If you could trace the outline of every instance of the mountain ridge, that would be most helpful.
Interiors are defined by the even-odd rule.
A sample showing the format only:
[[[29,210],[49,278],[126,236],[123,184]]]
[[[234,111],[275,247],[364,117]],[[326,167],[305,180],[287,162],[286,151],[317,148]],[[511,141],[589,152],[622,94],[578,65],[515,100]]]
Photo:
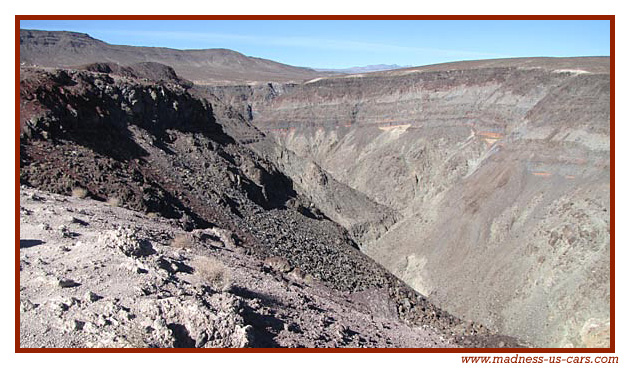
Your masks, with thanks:
[[[375,65],[357,66],[346,68],[314,68],[314,70],[324,72],[333,72],[346,74],[350,74],[366,72],[373,72],[389,70],[397,69],[408,68],[412,67],[412,65],[407,65],[403,66],[396,64],[377,64]]]
[[[69,67],[100,62],[114,62],[124,66],[135,63],[151,61],[168,65],[174,68],[182,77],[190,80],[197,84],[246,83],[276,81],[299,81],[324,75],[312,69],[292,66],[261,58],[247,56],[238,52],[222,48],[216,49],[203,49],[181,50],[171,48],[117,45],[110,44],[92,37],[84,33],[61,31],[47,31],[20,29],[20,59],[21,63],[52,67]]]

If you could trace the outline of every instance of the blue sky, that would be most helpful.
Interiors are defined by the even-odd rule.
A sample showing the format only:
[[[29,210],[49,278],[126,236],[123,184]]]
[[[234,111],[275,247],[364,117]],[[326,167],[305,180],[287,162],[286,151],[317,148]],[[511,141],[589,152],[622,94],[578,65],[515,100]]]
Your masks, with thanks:
[[[407,21],[253,21],[145,21],[127,20],[123,21],[23,20],[20,28],[83,32],[109,43],[144,46],[158,46],[182,49],[227,48],[252,56],[265,58],[292,65],[322,68],[339,68],[379,64],[422,65],[453,61],[510,57],[551,56],[596,56],[609,55],[609,21],[429,21],[425,20]]]

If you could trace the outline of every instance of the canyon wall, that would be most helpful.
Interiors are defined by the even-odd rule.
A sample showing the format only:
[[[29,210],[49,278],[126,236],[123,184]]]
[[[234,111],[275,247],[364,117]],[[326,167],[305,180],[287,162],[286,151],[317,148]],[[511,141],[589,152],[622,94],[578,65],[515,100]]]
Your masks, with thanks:
[[[254,124],[265,136],[272,137],[280,148],[251,143],[273,160],[306,192],[317,188],[324,194],[338,191],[328,188],[331,182],[348,189],[349,195],[331,200],[330,195],[310,195],[311,200],[327,216],[346,227],[359,243],[360,249],[442,307],[466,319],[475,320],[538,346],[609,346],[610,268],[610,82],[608,58],[580,58],[476,65],[468,63],[331,78],[318,78],[302,84],[268,84],[263,86],[217,87],[207,90]]]

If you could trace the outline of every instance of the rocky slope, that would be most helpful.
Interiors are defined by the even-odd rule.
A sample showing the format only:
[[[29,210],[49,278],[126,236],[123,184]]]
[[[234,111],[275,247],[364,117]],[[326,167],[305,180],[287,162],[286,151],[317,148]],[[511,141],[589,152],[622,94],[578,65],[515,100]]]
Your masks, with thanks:
[[[349,232],[326,217],[274,163],[247,147],[269,141],[231,107],[202,91],[191,87],[159,65],[113,71],[100,64],[83,70],[22,67],[20,77],[20,130],[21,238],[22,346],[322,346],[445,346],[516,346],[516,340],[503,337],[477,323],[461,319],[441,310],[359,251]],[[235,289],[218,292],[194,274],[199,257],[216,257],[240,279]],[[350,316],[359,312],[409,326],[398,338],[380,331],[381,325]],[[313,281],[321,298],[309,311],[305,310],[316,295],[298,291]],[[185,233],[192,250],[175,250],[178,233]],[[31,187],[54,193],[92,199],[87,202],[31,191]],[[260,268],[277,270],[278,284],[258,272]],[[278,298],[304,300],[278,307],[268,293]],[[339,183],[340,187],[369,204],[367,197]],[[139,316],[146,315],[157,321],[155,327]],[[370,340],[374,326],[381,337]],[[293,277],[299,285],[287,284],[282,284]],[[265,143],[269,152],[281,148]],[[61,289],[47,290],[51,281]],[[246,131],[259,137],[243,138]],[[268,309],[283,310],[281,317]],[[331,320],[345,320],[338,327]],[[130,283],[140,288],[122,288]],[[133,76],[143,70],[141,79]]]
[[[50,67],[74,67],[85,64],[112,62],[123,66],[145,62],[155,62],[171,66],[183,77],[197,84],[208,84],[221,83],[225,84],[276,81],[300,81],[330,74],[317,72],[311,69],[291,66],[264,59],[245,56],[235,51],[224,49],[181,50],[165,48],[112,45],[80,33],[31,30],[21,29],[20,34],[20,60],[23,64]]]
[[[56,195],[21,187],[20,246],[20,346],[25,347],[159,348],[328,347],[460,347],[468,338],[455,343],[452,337],[431,327],[412,327],[397,318],[396,307],[383,292],[347,293],[328,288],[276,258],[260,260],[245,254],[243,248],[236,245],[228,231],[214,227],[187,233],[167,219],[151,217],[97,201]]]
[[[324,214],[349,230],[363,251],[423,294],[428,295],[446,309],[541,346],[608,346],[610,278],[610,147],[610,83],[608,58],[536,58],[455,63],[368,74],[316,79],[300,84],[270,84],[263,86],[211,87],[206,91],[231,106],[275,143],[255,142],[250,145],[279,166]],[[348,195],[333,197],[339,185],[348,189]]]

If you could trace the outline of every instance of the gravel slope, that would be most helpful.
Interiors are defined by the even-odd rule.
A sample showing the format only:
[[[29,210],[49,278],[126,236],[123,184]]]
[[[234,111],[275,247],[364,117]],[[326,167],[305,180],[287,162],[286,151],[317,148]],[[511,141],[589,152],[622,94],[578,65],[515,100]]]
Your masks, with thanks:
[[[22,187],[20,193],[20,346],[25,347],[368,347],[458,347],[444,335],[431,327],[412,327],[404,324],[397,318],[395,307],[381,291],[371,290],[355,294],[330,289],[297,269],[290,267],[278,257],[262,261],[246,254],[233,242],[229,232],[218,227],[184,233],[169,220],[151,217],[93,200],[61,196]]]

